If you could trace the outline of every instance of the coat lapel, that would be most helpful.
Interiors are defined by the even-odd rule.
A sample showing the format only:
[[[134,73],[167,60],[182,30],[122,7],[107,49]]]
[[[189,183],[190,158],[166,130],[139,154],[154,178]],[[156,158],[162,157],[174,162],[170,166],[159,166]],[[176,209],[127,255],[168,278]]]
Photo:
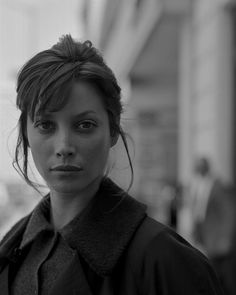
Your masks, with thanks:
[[[0,274],[0,289],[1,294],[8,295],[9,293],[8,276],[9,278],[9,264],[7,264],[4,268]]]
[[[77,220],[75,220],[69,225],[71,230],[66,229],[66,232],[72,232],[74,233],[67,236],[65,232],[65,239],[68,241],[72,248],[77,249],[80,254],[94,272],[100,276],[106,276],[110,274],[117,263],[122,254],[126,248],[134,233],[146,215],[146,206],[138,202],[117,186],[109,179],[105,179],[100,187],[99,191],[95,197],[82,213]]]
[[[52,295],[60,295],[69,294],[73,295],[77,294],[86,295],[92,295],[92,292],[90,288],[86,278],[80,262],[79,257],[78,255],[75,255],[74,258],[70,264],[63,273],[62,273],[54,284],[49,294]]]

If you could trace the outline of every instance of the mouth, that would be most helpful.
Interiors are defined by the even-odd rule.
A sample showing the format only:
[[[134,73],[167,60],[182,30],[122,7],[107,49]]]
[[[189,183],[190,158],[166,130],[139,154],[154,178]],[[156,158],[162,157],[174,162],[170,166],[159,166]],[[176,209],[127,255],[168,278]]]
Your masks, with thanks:
[[[82,167],[78,166],[70,165],[56,165],[58,166],[54,166],[49,170],[54,171],[69,172],[78,172],[83,170]]]

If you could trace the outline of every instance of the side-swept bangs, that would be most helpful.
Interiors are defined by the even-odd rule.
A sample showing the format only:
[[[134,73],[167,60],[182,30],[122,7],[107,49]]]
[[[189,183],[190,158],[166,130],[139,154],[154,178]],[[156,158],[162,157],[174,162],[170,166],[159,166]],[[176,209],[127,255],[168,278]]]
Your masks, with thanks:
[[[41,67],[38,62],[34,62],[34,66],[25,66],[18,76],[17,99],[17,106],[25,115],[29,115],[32,120],[34,120],[35,115],[39,115],[47,109],[47,111],[57,111],[64,107],[67,101],[73,83],[81,80],[92,84],[100,91],[104,106],[112,115],[119,118],[122,111],[120,93],[120,89],[113,75],[101,66],[90,62],[78,62],[56,63],[49,64],[48,60],[44,63],[42,62],[42,58],[39,53],[34,59],[37,57],[41,60]],[[26,73],[23,69],[27,68]]]

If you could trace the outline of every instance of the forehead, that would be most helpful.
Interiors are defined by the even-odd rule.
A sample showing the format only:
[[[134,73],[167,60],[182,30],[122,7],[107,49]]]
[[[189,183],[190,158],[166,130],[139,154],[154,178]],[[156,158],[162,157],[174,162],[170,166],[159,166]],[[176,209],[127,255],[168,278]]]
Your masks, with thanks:
[[[89,105],[96,107],[100,107],[104,108],[103,99],[101,92],[92,84],[84,81],[77,81],[72,84],[68,100],[68,103],[75,104],[77,107],[78,105],[81,107]]]
[[[63,113],[67,113],[71,115],[75,113],[80,113],[88,111],[93,111],[99,114],[103,114],[106,113],[101,92],[93,84],[83,81],[77,81],[72,84],[70,90],[68,94],[64,99],[64,103],[62,107],[56,110],[53,110],[49,107],[44,109],[43,114]],[[56,100],[54,103],[55,104]]]

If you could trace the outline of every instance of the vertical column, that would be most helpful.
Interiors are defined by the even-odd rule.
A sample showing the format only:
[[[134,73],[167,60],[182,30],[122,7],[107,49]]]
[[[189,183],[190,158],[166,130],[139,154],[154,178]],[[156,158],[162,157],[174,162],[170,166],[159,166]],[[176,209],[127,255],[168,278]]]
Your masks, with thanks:
[[[192,57],[192,43],[191,24],[191,20],[189,16],[184,16],[180,36],[179,61],[179,83],[178,104],[178,108],[179,112],[178,116],[179,120],[179,136],[178,143],[179,141],[178,152],[178,174],[179,180],[183,185],[187,181],[190,175],[191,170],[192,152],[192,125],[193,120],[192,115],[191,105],[192,91],[191,87],[192,83],[192,69],[191,65]]]
[[[225,6],[219,1],[213,2],[209,0],[198,0],[193,7],[193,60],[194,64],[193,68],[194,76],[192,80],[193,90],[193,108],[192,112],[193,128],[193,155],[203,155],[209,157],[212,162],[214,171],[226,182],[231,182],[233,175],[233,166],[232,162],[233,156],[233,134],[232,130],[233,126],[232,122],[233,114],[233,58],[232,54],[233,48],[231,17]]]
[[[193,131],[193,98],[192,91],[193,77],[192,62],[193,40],[191,24],[192,24],[191,17],[190,15],[186,15],[183,20],[180,32],[179,49],[179,81],[178,104],[178,123],[179,127],[178,148],[178,181],[186,188],[189,184],[192,170],[193,152],[193,140],[194,136]],[[191,218],[189,210],[186,206],[182,206],[178,215],[178,230],[185,238],[190,239],[191,226]],[[188,195],[184,196],[185,199]]]
[[[233,118],[234,114],[233,101],[233,53],[234,48],[233,41],[233,30],[230,12],[223,8],[218,18],[218,32],[217,45],[218,49],[216,58],[215,58],[217,74],[216,81],[216,85],[217,89],[216,94],[216,109],[217,113],[216,120],[216,145],[218,158],[216,162],[217,170],[221,172],[221,174],[225,181],[229,182],[233,181],[233,130]]]

